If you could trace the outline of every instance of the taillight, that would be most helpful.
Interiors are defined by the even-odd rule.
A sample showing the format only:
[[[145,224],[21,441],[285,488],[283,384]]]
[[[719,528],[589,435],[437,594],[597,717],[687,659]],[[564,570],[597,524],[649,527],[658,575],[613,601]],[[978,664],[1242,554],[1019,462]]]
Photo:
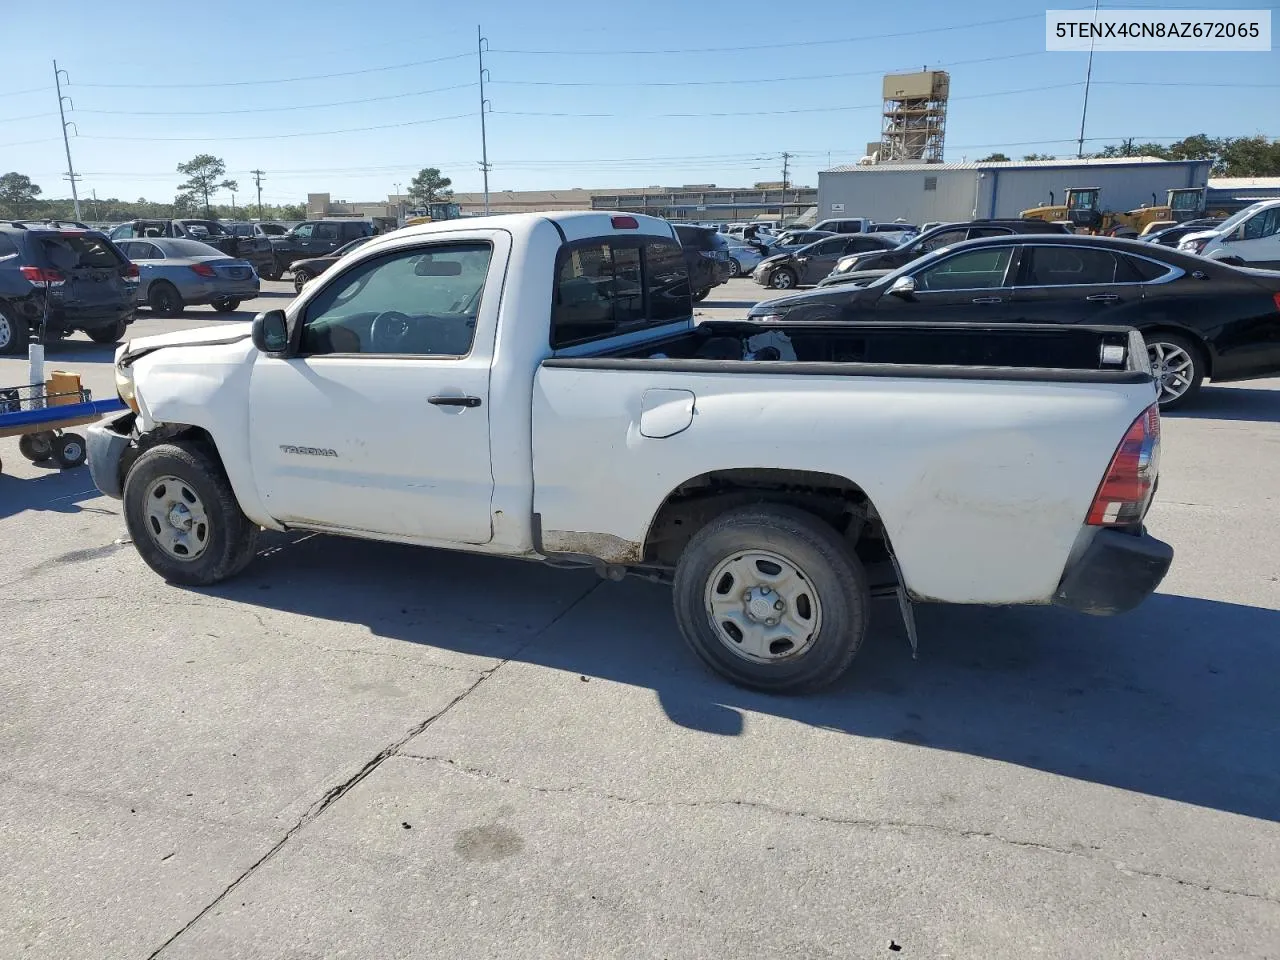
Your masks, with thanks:
[[[190,269],[197,274],[203,277],[215,277],[216,273],[214,269],[207,264],[203,263],[190,264]]]
[[[1275,304],[1277,310],[1280,311],[1280,292],[1273,293],[1273,301]]]
[[[59,284],[65,282],[65,276],[58,270],[33,266],[20,266],[20,272],[27,281],[51,284]]]
[[[1134,526],[1140,524],[1150,503],[1158,473],[1160,434],[1160,422],[1158,404],[1152,404],[1130,426],[1116,450],[1091,505],[1087,521],[1088,525],[1117,526]]]
[[[122,268],[124,278],[138,279],[140,275],[139,268],[135,263],[130,262]]]

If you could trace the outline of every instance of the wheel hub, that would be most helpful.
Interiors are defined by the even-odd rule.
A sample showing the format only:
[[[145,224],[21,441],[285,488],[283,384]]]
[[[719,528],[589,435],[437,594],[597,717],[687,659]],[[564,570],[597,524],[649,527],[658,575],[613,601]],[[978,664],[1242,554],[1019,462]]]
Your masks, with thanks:
[[[203,554],[208,546],[211,532],[209,521],[203,503],[190,484],[176,477],[165,476],[152,481],[145,494],[146,527],[154,543],[162,550],[173,558],[185,561],[194,560]]]
[[[185,532],[192,528],[194,519],[189,508],[184,503],[174,503],[168,511],[167,520],[170,526],[177,530]]]
[[[705,589],[706,612],[720,642],[737,656],[756,663],[769,663],[801,654],[813,644],[821,625],[821,602],[811,580],[796,563],[772,551],[754,550],[729,556],[712,570]]]
[[[747,591],[744,597],[744,612],[753,621],[759,623],[773,624],[778,622],[778,614],[784,611],[786,607],[785,601],[781,599],[769,587],[758,587]]]

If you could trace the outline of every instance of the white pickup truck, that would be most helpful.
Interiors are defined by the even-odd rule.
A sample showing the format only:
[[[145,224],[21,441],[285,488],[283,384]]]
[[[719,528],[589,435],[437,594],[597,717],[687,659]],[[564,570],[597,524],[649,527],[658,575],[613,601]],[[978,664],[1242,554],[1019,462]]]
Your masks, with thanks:
[[[840,676],[859,650],[873,589],[911,599],[967,604],[1059,604],[1097,614],[1129,610],[1156,588],[1173,552],[1142,529],[1159,467],[1157,395],[1140,337],[1124,329],[1081,326],[694,323],[684,257],[668,223],[657,219],[586,212],[457,220],[403,229],[364,244],[307,287],[285,311],[268,311],[247,324],[133,340],[116,354],[117,388],[132,411],[89,429],[90,467],[99,490],[122,499],[128,529],[143,560],[171,583],[204,586],[234,575],[251,561],[260,529],[300,529],[591,567],[610,579],[632,572],[673,582],[676,618],[686,641],[707,664],[734,682],[773,691],[814,687]]]

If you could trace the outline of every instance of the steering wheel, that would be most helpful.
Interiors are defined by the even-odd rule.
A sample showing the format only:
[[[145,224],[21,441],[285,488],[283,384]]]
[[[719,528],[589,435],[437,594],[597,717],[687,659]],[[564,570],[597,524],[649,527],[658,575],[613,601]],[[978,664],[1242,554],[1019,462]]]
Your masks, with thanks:
[[[401,312],[392,310],[379,313],[373,320],[370,327],[370,347],[372,352],[383,353],[395,353],[404,352],[403,346],[413,326],[413,318]]]

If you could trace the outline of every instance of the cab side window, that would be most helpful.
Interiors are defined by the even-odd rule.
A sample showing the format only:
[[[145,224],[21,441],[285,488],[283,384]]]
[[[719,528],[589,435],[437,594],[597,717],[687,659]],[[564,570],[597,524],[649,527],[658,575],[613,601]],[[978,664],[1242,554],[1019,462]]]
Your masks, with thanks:
[[[1241,239],[1246,240],[1260,239],[1272,236],[1280,231],[1280,206],[1256,214],[1242,226],[1242,232]]]

